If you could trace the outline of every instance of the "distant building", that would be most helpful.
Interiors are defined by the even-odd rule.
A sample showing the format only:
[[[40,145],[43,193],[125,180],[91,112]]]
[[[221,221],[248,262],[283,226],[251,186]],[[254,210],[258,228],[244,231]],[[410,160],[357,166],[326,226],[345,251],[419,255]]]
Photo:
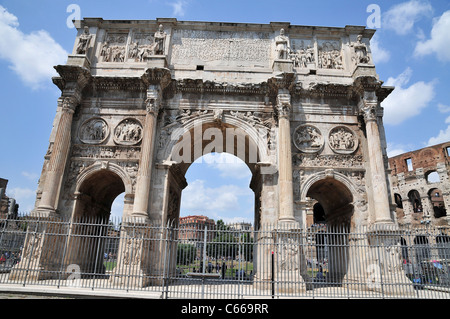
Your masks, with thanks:
[[[17,217],[18,209],[18,204],[16,204],[16,202],[14,198],[9,198],[11,197],[6,196],[6,190],[8,182],[8,180],[1,178],[0,179],[0,219],[5,219],[9,216],[10,217]]]
[[[432,224],[439,226],[449,225],[450,219],[449,213],[450,207],[450,182],[449,178],[450,174],[449,170],[450,160],[450,142],[440,144],[405,153],[389,158],[389,164],[391,171],[392,187],[393,195],[396,206],[396,213],[399,224],[412,225],[416,225],[428,221]]]
[[[180,217],[179,220],[179,234],[178,238],[181,239],[195,242],[204,240],[204,230],[206,226],[209,230],[215,229],[215,222],[214,220],[202,215],[190,215],[192,216]],[[207,239],[208,241],[214,238],[214,232],[207,232]]]

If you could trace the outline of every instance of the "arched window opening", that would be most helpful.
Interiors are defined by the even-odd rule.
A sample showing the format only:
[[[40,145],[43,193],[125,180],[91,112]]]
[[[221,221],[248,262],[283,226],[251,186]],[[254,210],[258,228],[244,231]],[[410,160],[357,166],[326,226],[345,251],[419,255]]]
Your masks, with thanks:
[[[436,245],[438,252],[438,257],[444,260],[449,260],[450,258],[450,236],[443,234],[441,234],[436,236]]]
[[[416,258],[417,258],[418,262],[427,261],[429,260],[431,255],[429,243],[427,237],[422,235],[420,235],[415,237],[414,242],[414,246]]]
[[[440,179],[439,174],[435,171],[429,172],[426,176],[427,183],[439,183],[440,181]]]
[[[434,216],[436,218],[447,216],[446,208],[445,207],[445,203],[443,199],[442,192],[439,188],[433,188],[429,190],[428,195],[429,198],[432,204]]]
[[[398,208],[403,209],[403,207],[402,198],[400,194],[395,193],[394,195],[394,199],[396,204]]]
[[[413,212],[416,213],[422,213],[423,211],[423,209],[419,192],[416,190],[411,190],[408,194],[409,201],[410,201],[413,208]]]

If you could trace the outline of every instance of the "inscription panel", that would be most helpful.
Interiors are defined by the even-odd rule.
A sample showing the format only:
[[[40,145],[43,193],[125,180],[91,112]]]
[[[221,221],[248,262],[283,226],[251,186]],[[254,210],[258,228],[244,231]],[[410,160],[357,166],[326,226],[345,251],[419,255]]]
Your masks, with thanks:
[[[240,62],[244,62],[248,65],[253,65],[258,64],[265,67],[270,67],[272,41],[268,33],[221,32],[190,30],[178,30],[174,32],[172,43],[172,63],[177,64],[183,64],[195,62],[202,62],[220,64],[226,65],[228,61]]]

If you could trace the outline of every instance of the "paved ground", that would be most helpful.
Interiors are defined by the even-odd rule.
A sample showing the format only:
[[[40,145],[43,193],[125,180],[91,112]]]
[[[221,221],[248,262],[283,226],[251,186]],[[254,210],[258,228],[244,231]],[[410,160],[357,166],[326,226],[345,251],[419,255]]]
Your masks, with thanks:
[[[74,298],[67,297],[63,297],[44,295],[25,294],[7,293],[0,293],[0,300],[3,299],[72,299]]]

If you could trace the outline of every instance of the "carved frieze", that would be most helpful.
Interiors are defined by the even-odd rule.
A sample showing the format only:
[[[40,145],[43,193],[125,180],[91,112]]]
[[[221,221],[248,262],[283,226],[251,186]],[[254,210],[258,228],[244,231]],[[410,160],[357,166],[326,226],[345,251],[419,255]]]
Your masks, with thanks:
[[[330,130],[328,138],[328,143],[330,147],[335,153],[346,154],[350,154],[356,151],[358,144],[358,140],[355,134],[352,130],[345,126],[336,126]]]
[[[144,62],[147,57],[154,54],[155,46],[154,39],[150,33],[141,31],[138,31],[133,34],[133,38],[129,46],[128,54],[128,58],[133,61],[138,62]]]
[[[329,40],[331,41],[319,41],[318,46],[318,67],[324,69],[343,69],[343,62],[341,50],[341,45],[339,41]]]
[[[114,145],[116,146],[109,146],[103,145],[101,146],[77,144],[72,146],[72,157],[77,158],[84,158],[107,159],[135,159],[139,158],[140,147],[133,146],[133,147]]]
[[[324,144],[324,138],[321,132],[317,127],[310,125],[299,125],[295,130],[293,136],[293,142],[297,149],[305,153],[315,153],[319,152],[322,148]]]
[[[328,155],[306,154],[295,154],[293,157],[293,162],[294,166],[313,167],[334,167],[357,168],[363,168],[364,163],[362,155]]]
[[[81,142],[88,144],[99,144],[105,141],[109,134],[109,128],[107,124],[103,119],[99,118],[94,118],[86,121],[81,125],[78,131],[78,136]]]
[[[142,126],[138,120],[130,118],[126,118],[118,124],[114,130],[114,142],[118,144],[127,145],[134,145],[140,142],[143,136],[143,131]]]
[[[126,55],[126,46],[128,35],[128,33],[112,33],[107,35],[106,40],[103,44],[101,48],[100,54],[102,62],[124,62]]]
[[[305,68],[315,69],[316,65],[314,48],[314,44],[313,40],[309,40],[291,39],[291,49],[290,58],[294,63],[294,67]]]

